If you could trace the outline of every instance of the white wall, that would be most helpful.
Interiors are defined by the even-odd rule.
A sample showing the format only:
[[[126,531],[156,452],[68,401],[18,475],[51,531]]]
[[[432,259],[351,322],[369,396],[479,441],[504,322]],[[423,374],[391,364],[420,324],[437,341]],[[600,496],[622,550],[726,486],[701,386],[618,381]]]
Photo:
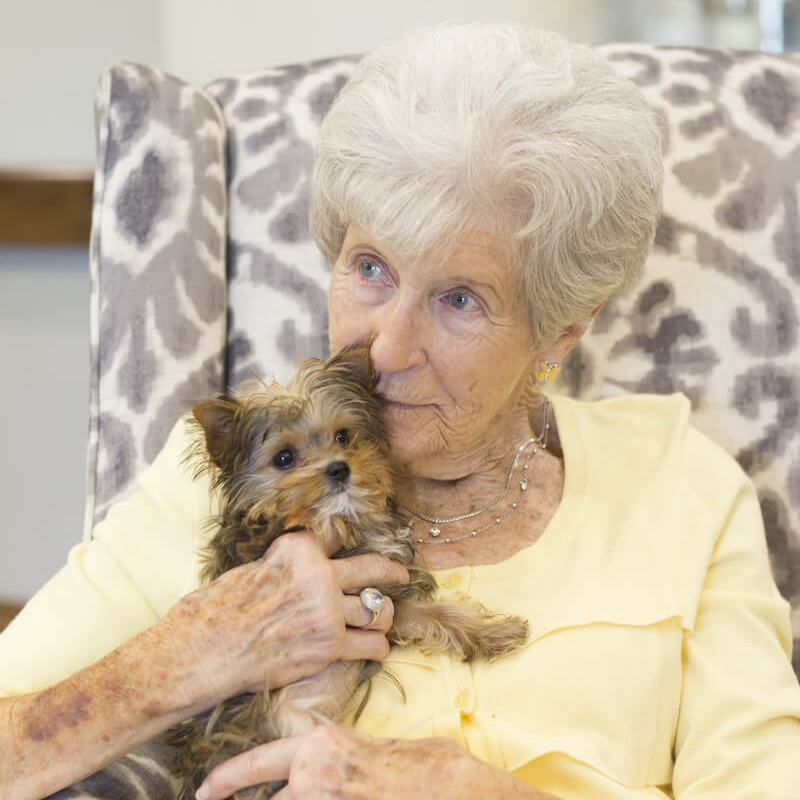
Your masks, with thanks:
[[[0,0],[0,121],[0,165],[51,162],[92,162],[94,158],[93,111],[94,86],[102,71],[115,60],[160,61],[162,52],[161,0]]]
[[[23,602],[62,563],[69,547],[81,538],[85,486],[85,448],[88,425],[88,251],[84,248],[57,249],[0,247],[0,523],[0,601]],[[162,53],[161,0],[22,0],[0,0],[0,168],[53,164],[91,165],[94,159],[93,107],[95,84],[102,71],[116,59],[159,63]]]
[[[373,0],[303,0],[292,2],[274,2],[259,0],[164,0],[164,58],[168,69],[191,81],[204,82],[227,73],[323,57],[364,52],[382,41],[412,28],[448,19],[505,19],[562,30],[579,39],[590,40],[600,21],[599,4],[593,0],[408,0],[400,2],[377,2]],[[631,0],[611,0],[626,5]]]
[[[52,163],[91,164],[94,156],[93,103],[96,79],[112,61],[143,61],[200,84],[227,73],[371,49],[378,42],[414,27],[446,19],[507,19],[555,29],[581,41],[634,40],[675,43],[714,41],[699,15],[700,0],[399,0],[112,0],[0,0],[0,167]],[[87,251],[0,249],[0,358],[3,390],[0,394],[0,600],[26,600],[61,561],[69,546],[81,538],[88,386]]]
[[[0,601],[23,601],[62,563],[70,545],[80,540],[85,486],[85,450],[88,425],[88,379],[87,316],[88,282],[85,251],[81,248],[44,252],[14,248],[0,248],[0,359],[3,389],[0,393],[0,591]]]
[[[419,26],[450,19],[476,20],[480,19],[513,20],[523,24],[557,30],[576,40],[587,42],[639,40],[661,43],[697,44],[714,41],[715,31],[703,18],[701,0],[404,0],[400,2],[378,2],[374,0],[301,0],[277,3],[270,0],[164,0],[164,62],[167,70],[199,84],[228,73],[316,58],[364,52],[390,37]],[[751,38],[742,46],[757,46],[757,38]]]

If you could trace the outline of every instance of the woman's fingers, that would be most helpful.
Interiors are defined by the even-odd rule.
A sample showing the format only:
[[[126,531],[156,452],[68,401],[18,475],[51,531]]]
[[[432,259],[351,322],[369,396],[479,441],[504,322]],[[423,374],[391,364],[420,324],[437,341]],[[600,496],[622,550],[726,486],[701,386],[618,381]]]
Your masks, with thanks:
[[[363,554],[346,558],[337,559],[332,562],[342,591],[348,594],[356,592],[368,586],[380,587],[400,583],[407,583],[409,578],[407,570],[402,565],[387,558],[376,554]]]
[[[348,629],[345,633],[340,660],[369,660],[382,661],[388,656],[390,649],[389,643],[384,633],[379,631],[365,630],[356,630]]]
[[[344,606],[345,618],[347,626],[353,628],[380,631],[385,634],[391,627],[394,615],[394,608],[391,598],[384,596],[382,604],[378,610],[374,612],[365,606],[358,594],[344,597]]]
[[[475,759],[453,740],[439,738],[417,740],[377,739],[340,726],[321,724],[301,734],[254,748],[219,765],[207,777],[197,794],[198,800],[222,800],[242,789],[273,781],[287,780],[289,784],[274,796],[274,800],[351,800],[356,797],[374,800],[427,800],[432,797],[442,800],[469,797],[521,796],[552,797],[536,791],[525,793],[523,785],[510,774]]]
[[[298,737],[289,737],[258,746],[233,757],[214,768],[205,779],[196,795],[199,800],[223,800],[238,790],[270,781],[286,780],[289,775],[290,767],[299,743]]]

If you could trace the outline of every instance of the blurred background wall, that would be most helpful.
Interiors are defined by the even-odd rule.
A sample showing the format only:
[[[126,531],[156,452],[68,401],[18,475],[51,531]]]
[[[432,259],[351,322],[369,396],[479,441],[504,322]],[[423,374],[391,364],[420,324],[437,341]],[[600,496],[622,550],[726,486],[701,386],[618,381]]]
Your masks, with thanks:
[[[557,30],[581,42],[642,41],[672,44],[715,44],[748,49],[797,49],[800,38],[800,0],[467,0],[405,0],[391,4],[364,0],[121,0],[23,0],[0,0],[0,171],[65,166],[90,171],[94,155],[93,114],[94,84],[104,69],[115,60],[135,60],[157,66],[199,84],[231,72],[367,50],[379,42],[411,28],[446,19],[508,19]],[[22,604],[63,561],[70,546],[81,539],[88,387],[88,307],[87,242],[68,247],[12,246],[0,240],[0,539],[0,603]]]

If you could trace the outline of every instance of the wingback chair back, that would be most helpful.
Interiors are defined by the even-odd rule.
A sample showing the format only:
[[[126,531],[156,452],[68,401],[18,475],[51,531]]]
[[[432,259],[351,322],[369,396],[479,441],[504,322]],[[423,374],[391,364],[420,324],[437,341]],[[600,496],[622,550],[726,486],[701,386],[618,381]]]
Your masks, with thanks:
[[[329,270],[308,236],[307,211],[313,144],[321,118],[358,60],[353,56],[223,78],[199,89],[157,70],[133,64],[114,65],[100,81],[97,102],[98,157],[91,253],[92,295],[92,377],[87,532],[111,504],[131,489],[136,473],[156,455],[173,423],[192,403],[255,375],[284,377],[302,356],[326,354],[326,291]],[[643,89],[663,127],[666,174],[664,210],[654,250],[641,281],[602,312],[562,373],[554,390],[592,399],[627,392],[684,392],[692,401],[694,423],[737,457],[758,487],[775,575],[782,592],[794,604],[795,666],[800,670],[800,350],[797,333],[800,310],[800,60],[798,56],[608,44],[598,49]]]

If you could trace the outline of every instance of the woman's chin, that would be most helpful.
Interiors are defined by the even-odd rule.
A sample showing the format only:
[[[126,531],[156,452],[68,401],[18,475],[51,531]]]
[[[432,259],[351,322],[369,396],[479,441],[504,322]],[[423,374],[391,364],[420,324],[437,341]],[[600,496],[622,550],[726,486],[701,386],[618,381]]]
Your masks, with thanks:
[[[431,412],[423,407],[404,406],[392,405],[384,410],[384,422],[392,456],[399,464],[407,465],[432,453],[435,448],[433,446],[438,439],[434,432]]]

